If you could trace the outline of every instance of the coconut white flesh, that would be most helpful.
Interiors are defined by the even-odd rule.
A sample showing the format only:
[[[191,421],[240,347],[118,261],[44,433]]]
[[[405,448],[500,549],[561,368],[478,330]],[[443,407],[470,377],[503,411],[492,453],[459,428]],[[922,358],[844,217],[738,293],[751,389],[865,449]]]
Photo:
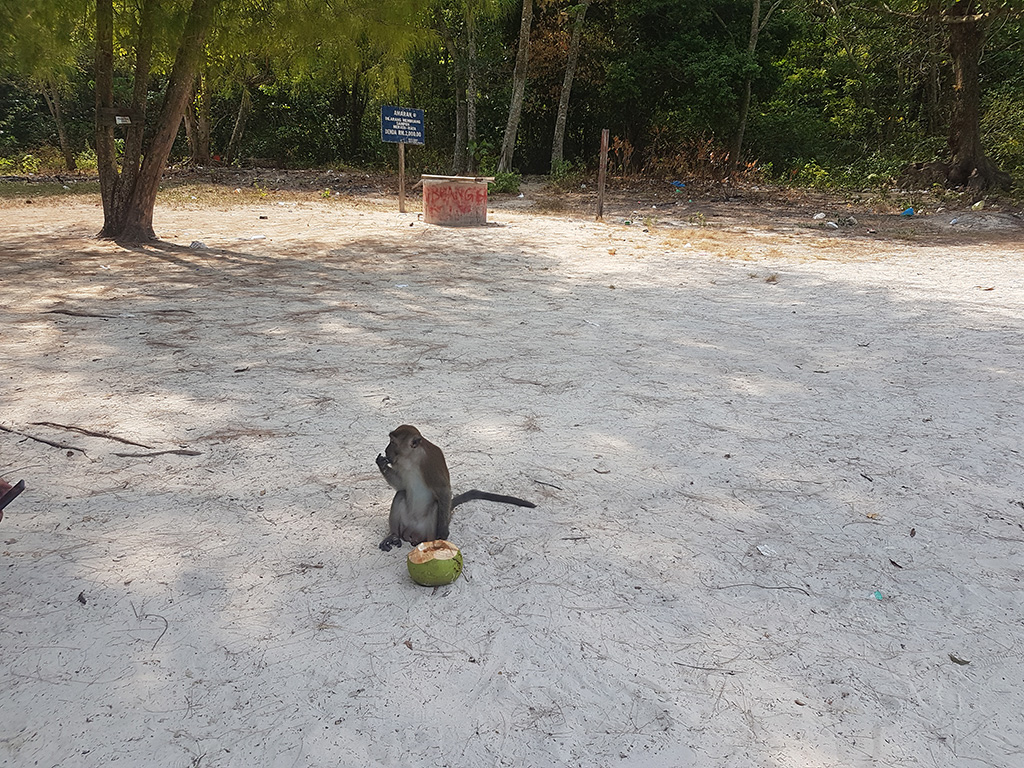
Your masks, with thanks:
[[[412,563],[420,564],[428,562],[432,560],[447,560],[455,558],[459,553],[459,549],[446,540],[435,540],[437,541],[424,542],[416,546],[409,554],[408,558]]]

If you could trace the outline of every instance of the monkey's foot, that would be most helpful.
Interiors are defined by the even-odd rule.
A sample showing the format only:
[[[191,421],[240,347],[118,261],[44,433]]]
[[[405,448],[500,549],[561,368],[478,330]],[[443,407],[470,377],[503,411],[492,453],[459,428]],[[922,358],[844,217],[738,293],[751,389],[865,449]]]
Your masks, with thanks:
[[[389,535],[380,543],[379,547],[382,551],[389,552],[394,547],[400,548],[402,546],[402,542],[401,538],[395,535]]]

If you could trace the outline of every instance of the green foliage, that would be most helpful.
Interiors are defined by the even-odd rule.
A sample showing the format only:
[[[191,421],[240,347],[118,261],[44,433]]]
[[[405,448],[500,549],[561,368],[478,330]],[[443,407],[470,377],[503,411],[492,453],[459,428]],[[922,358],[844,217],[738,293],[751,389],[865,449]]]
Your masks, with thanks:
[[[786,182],[814,187],[883,187],[892,183],[907,162],[944,157],[952,91],[946,29],[924,15],[925,0],[893,0],[889,14],[878,3],[782,3],[763,27],[754,56],[749,54],[750,0],[618,0],[590,6],[567,124],[564,162],[549,172],[551,184],[575,187],[595,165],[600,128],[608,127],[632,152],[628,170],[669,178],[719,178],[725,174],[745,76],[751,76],[752,99],[744,141],[744,161],[756,161],[761,173]],[[383,102],[413,105],[426,109],[428,145],[406,152],[409,172],[448,173],[453,157],[456,91],[465,85],[465,51],[442,44],[441,29],[464,41],[467,18],[475,18],[480,79],[477,85],[477,141],[469,148],[480,174],[492,175],[507,113],[520,3],[443,0],[425,13],[425,0],[403,0],[375,5],[314,0],[263,0],[259,3],[221,3],[202,69],[210,95],[212,154],[224,154],[245,89],[253,104],[237,158],[294,166],[350,165],[394,169],[395,147],[379,142],[379,107]],[[90,0],[0,0],[0,170],[10,175],[60,172],[56,130],[42,93],[60,93],[73,152],[93,141],[91,78]],[[985,150],[1006,169],[1024,176],[1024,18],[1006,14],[990,25],[982,72],[984,91],[982,133]],[[575,0],[537,4],[528,85],[515,161],[522,172],[546,173]],[[168,47],[187,2],[161,3],[148,110],[155,117],[174,51]],[[119,104],[131,98],[130,53],[138,4],[117,2],[115,93]],[[518,190],[518,175],[506,174],[491,190]],[[95,170],[95,156],[87,151],[77,159],[81,170]],[[186,155],[182,131],[176,156]]]
[[[670,130],[673,134],[709,135],[726,144],[737,126],[737,108],[744,77],[750,73],[755,97],[769,94],[778,81],[772,57],[781,56],[797,27],[785,15],[774,14],[762,31],[754,57],[747,50],[751,10],[749,5],[733,0],[630,0],[612,5],[614,16],[608,20],[617,53],[606,67],[602,96],[617,128],[612,131],[629,138],[644,162],[657,152],[650,146],[658,131]],[[609,11],[595,6],[595,16]]]
[[[521,175],[513,172],[500,172],[494,174],[496,180],[488,184],[488,191],[492,193],[509,193],[514,194],[520,191]]]
[[[814,161],[809,161],[793,171],[792,182],[798,186],[822,189],[838,185],[838,179],[833,179],[830,173],[819,165]]]
[[[76,165],[78,170],[82,172],[95,172],[97,169],[97,156],[95,150],[88,147],[76,155]]]
[[[1024,175],[1024,92],[1004,86],[990,93],[986,100],[986,106],[981,123],[982,133],[993,159],[1007,171]]]
[[[32,152],[17,153],[4,156],[0,154],[0,174],[21,176],[30,175],[47,175],[52,176],[66,173],[65,161],[59,150],[52,146],[45,145]],[[82,172],[94,172],[97,166],[96,153],[91,149],[86,149],[76,155],[77,169]]]
[[[42,99],[13,83],[0,81],[0,154],[11,155],[27,148],[41,145],[49,139],[50,125]]]
[[[33,174],[38,170],[39,164],[39,159],[30,154],[25,154],[12,158],[0,157],[0,173],[8,175],[20,175]]]
[[[548,179],[549,183],[555,187],[561,189],[577,189],[587,174],[585,165],[580,161],[562,160],[554,165],[551,169]]]
[[[765,177],[796,186],[826,190],[842,189],[876,190],[889,188],[894,185],[908,163],[921,156],[935,156],[941,151],[936,141],[931,145],[924,143],[913,147],[889,146],[881,148],[852,162],[838,162],[827,155],[819,160],[802,159],[788,164],[780,174],[772,163],[763,164],[759,169]]]
[[[261,118],[250,123],[242,149],[243,156],[295,167],[344,163],[371,166],[383,166],[388,163],[387,148],[380,143],[379,125],[380,101],[370,101],[370,94],[357,94],[360,101],[356,107],[352,106],[351,86],[341,83],[317,85],[304,81],[289,85],[269,83],[252,91],[252,111]],[[233,124],[229,121],[223,121],[217,141],[226,144]]]

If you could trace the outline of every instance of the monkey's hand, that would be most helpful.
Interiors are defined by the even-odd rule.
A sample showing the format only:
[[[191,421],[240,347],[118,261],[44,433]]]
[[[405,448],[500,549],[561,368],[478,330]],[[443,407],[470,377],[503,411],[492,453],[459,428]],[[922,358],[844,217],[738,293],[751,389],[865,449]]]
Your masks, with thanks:
[[[380,543],[379,547],[382,551],[389,552],[394,547],[401,547],[402,541],[398,535],[391,534]]]
[[[382,473],[386,472],[391,466],[391,462],[382,454],[378,454],[376,458],[376,463],[378,467]]]

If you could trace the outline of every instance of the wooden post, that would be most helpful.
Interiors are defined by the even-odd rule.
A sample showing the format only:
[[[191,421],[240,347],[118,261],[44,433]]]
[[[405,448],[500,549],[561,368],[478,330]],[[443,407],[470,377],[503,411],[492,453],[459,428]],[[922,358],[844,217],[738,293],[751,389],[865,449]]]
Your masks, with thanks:
[[[404,142],[400,142],[398,145],[399,169],[399,209],[401,213],[405,213],[405,163]]]
[[[603,213],[606,173],[607,159],[609,147],[609,129],[606,128],[602,130],[599,166],[598,187],[598,196],[597,221],[603,220]]]

